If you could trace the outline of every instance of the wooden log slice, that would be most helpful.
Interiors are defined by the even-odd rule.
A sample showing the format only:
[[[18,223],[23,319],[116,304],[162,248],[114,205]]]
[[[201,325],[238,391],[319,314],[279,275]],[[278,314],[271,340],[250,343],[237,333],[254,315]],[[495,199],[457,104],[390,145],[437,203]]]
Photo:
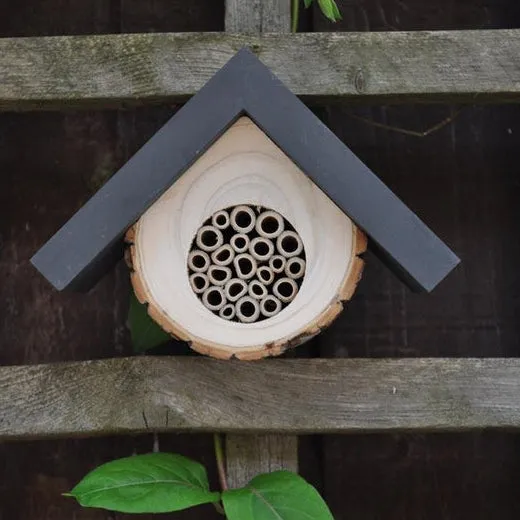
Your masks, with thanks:
[[[218,358],[251,360],[277,355],[312,338],[333,322],[353,294],[361,276],[364,262],[358,256],[366,250],[366,237],[292,161],[246,116],[234,123],[141,218],[127,233],[129,248],[127,258],[132,270],[131,279],[138,301],[148,304],[149,315],[175,338],[189,342],[193,350]],[[205,223],[221,210],[245,205],[254,208],[266,208],[278,213],[291,224],[303,242],[305,258],[305,274],[295,298],[275,316],[252,323],[242,323],[224,319],[206,308],[191,286],[188,258],[198,232]]]

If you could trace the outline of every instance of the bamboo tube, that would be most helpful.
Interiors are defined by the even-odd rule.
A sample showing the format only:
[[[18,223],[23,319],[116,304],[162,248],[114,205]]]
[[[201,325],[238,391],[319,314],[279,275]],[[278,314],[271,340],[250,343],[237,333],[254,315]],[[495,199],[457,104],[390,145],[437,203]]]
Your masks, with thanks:
[[[262,266],[258,268],[257,272],[257,276],[260,281],[265,285],[269,285],[273,283],[275,277],[274,273],[271,268],[270,268],[266,266]]]
[[[198,247],[204,251],[209,252],[215,251],[217,249],[223,244],[223,237],[222,232],[218,229],[210,225],[206,225],[201,227],[197,233],[196,242]]]
[[[224,230],[228,228],[230,224],[230,218],[228,213],[226,210],[222,210],[217,212],[212,216],[212,225],[216,228],[220,230]]]
[[[267,318],[272,317],[278,314],[282,309],[282,304],[279,299],[272,295],[267,295],[260,303],[260,308],[261,314]]]
[[[260,306],[257,300],[249,296],[244,296],[235,304],[237,318],[243,323],[253,323],[259,319],[260,315]]]
[[[230,280],[232,276],[232,272],[229,267],[212,265],[208,271],[208,276],[209,282],[213,285],[218,286],[222,286],[226,284]]]
[[[296,256],[302,252],[303,248],[303,243],[299,235],[292,231],[284,231],[277,239],[277,248],[279,253],[285,257],[288,258]]]
[[[266,238],[262,237],[257,237],[252,240],[249,246],[249,251],[252,256],[258,261],[263,262],[267,261],[275,252],[275,247],[272,241]]]
[[[237,253],[245,253],[248,249],[250,241],[249,237],[246,234],[240,233],[239,234],[233,235],[230,240],[230,244],[233,250]]]
[[[294,280],[289,278],[281,278],[274,283],[273,289],[273,293],[280,301],[284,303],[288,303],[294,300],[298,291],[298,286]]]
[[[291,278],[296,280],[302,278],[304,275],[306,266],[306,262],[302,258],[296,257],[291,257],[287,262],[285,269],[285,273],[287,277]]]
[[[284,230],[285,225],[283,217],[278,213],[274,211],[270,210],[262,213],[257,217],[256,226],[256,230],[259,236],[266,238],[273,239],[278,237]]]
[[[226,298],[231,302],[235,302],[247,294],[248,290],[248,285],[244,280],[237,278],[233,278],[227,282],[224,289]]]
[[[238,278],[248,280],[254,277],[256,273],[257,269],[257,262],[250,254],[244,253],[236,256],[233,262]]]
[[[203,273],[195,273],[190,276],[190,284],[193,290],[197,294],[202,294],[209,286],[209,281],[207,275]]]
[[[225,244],[212,253],[211,258],[214,264],[220,266],[226,266],[232,263],[235,256],[235,252],[229,244]]]
[[[250,282],[248,290],[249,295],[254,298],[258,300],[265,298],[268,294],[267,288],[260,282],[258,280],[254,280]]]
[[[282,273],[284,271],[286,263],[286,259],[281,255],[273,255],[269,260],[269,268],[276,274]]]
[[[220,317],[227,320],[232,320],[236,315],[236,310],[234,305],[230,303],[229,303],[220,309],[219,314]]]
[[[248,206],[242,205],[234,208],[231,213],[230,217],[230,221],[232,228],[236,231],[240,233],[248,233],[255,228],[256,220],[256,216],[254,210]]]
[[[209,255],[205,252],[200,250],[194,250],[189,253],[188,258],[188,266],[191,271],[198,272],[206,272],[210,265],[210,259]]]
[[[218,311],[226,305],[227,301],[222,287],[215,286],[210,286],[203,294],[202,301],[204,305],[208,310],[213,311]]]

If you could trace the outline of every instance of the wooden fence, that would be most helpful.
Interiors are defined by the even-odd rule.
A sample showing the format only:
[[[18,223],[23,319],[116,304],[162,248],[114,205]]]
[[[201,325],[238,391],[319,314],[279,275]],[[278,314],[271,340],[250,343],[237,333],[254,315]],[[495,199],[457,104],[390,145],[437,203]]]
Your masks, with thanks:
[[[465,430],[477,428],[520,429],[520,361],[511,359],[271,360],[250,364],[195,358],[141,358],[0,368],[0,440],[142,432],[149,428],[160,430],[226,431],[230,484],[238,484],[258,470],[297,467],[297,433],[418,430],[422,431]],[[112,108],[124,105],[183,100],[193,94],[242,46],[248,46],[297,94],[306,99],[332,101],[338,99],[365,102],[459,101],[464,102],[518,102],[520,95],[520,30],[301,34],[289,34],[289,0],[226,1],[226,33],[151,34],[0,39],[0,110],[37,110],[78,107]]]

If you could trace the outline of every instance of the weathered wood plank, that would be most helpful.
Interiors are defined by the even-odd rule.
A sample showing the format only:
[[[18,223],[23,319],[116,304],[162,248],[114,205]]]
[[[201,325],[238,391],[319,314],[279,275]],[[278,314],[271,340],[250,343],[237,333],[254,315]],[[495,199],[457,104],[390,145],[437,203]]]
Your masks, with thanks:
[[[228,482],[230,489],[243,486],[260,473],[267,473],[283,469],[298,472],[298,437],[291,435],[226,435],[226,454]]]
[[[160,431],[199,431],[313,433],[414,430],[435,431],[483,428],[520,428],[520,359],[333,359],[283,359],[252,363],[219,361],[202,358],[167,358],[139,357],[63,364],[7,367],[0,368],[0,438],[19,438],[140,432],[147,430],[144,415],[149,429]]]
[[[86,106],[115,106],[130,103],[182,100],[195,93],[240,47],[249,46],[297,95],[331,100],[342,98],[367,102],[442,101],[447,100],[489,102],[517,101],[520,97],[520,29],[487,31],[347,33],[237,35],[220,33],[143,34],[98,36],[0,39],[0,110],[21,110]]]
[[[290,23],[291,19],[290,4],[290,0],[249,0],[245,2],[242,0],[226,0],[225,28],[227,33],[247,33],[254,34],[262,32],[282,33],[286,33],[290,32]]]
[[[260,32],[267,33],[289,33],[291,26],[291,0],[263,0],[261,23]]]

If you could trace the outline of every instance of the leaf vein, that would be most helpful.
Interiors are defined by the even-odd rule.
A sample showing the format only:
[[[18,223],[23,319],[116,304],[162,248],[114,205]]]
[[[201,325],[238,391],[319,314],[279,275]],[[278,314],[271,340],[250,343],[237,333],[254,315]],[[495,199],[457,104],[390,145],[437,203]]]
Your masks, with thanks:
[[[254,487],[250,487],[252,493],[260,499],[273,513],[278,520],[283,520],[282,516],[281,516],[271,503],[255,488]]]
[[[100,488],[86,492],[78,493],[82,497],[93,494],[111,490],[125,487],[136,486],[148,485],[155,484],[177,484],[200,491],[206,493],[210,493],[200,489],[195,485],[177,480],[150,480],[148,481],[142,481],[129,483],[125,484],[121,484]]]

